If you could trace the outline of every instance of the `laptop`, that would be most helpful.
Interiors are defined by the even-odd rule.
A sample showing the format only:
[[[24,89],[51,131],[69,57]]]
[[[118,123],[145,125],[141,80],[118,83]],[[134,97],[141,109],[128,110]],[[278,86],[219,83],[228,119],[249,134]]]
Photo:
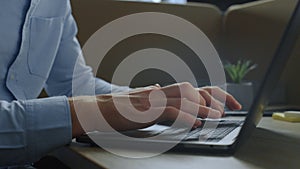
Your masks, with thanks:
[[[113,148],[125,148],[130,149],[134,148],[140,151],[160,151],[165,148],[168,147],[173,150],[199,152],[203,152],[225,154],[232,154],[245,143],[255,129],[262,117],[266,106],[268,103],[268,98],[272,92],[275,84],[279,81],[280,76],[284,69],[295,45],[299,35],[300,27],[300,1],[298,1],[293,14],[288,24],[263,80],[254,100],[249,110],[244,119],[237,118],[231,119],[204,119],[202,126],[193,130],[185,131],[188,129],[182,128],[173,128],[165,124],[157,124],[145,129],[136,130],[119,133],[91,132],[77,138],[76,141],[79,142],[95,144],[102,147],[102,145],[108,145]],[[126,137],[119,137],[119,134]]]

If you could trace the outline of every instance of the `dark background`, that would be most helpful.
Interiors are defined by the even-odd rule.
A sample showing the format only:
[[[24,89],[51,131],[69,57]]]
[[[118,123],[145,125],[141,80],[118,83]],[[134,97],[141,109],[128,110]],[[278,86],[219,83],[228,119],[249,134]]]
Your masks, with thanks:
[[[208,3],[216,5],[220,10],[224,11],[229,7],[232,5],[237,4],[241,4],[249,2],[257,1],[259,0],[188,0],[188,2],[197,2]]]

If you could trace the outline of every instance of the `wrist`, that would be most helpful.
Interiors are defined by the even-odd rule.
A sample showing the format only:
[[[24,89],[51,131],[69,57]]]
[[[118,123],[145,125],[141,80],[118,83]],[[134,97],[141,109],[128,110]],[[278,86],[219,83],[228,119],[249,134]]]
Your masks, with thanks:
[[[71,118],[72,126],[72,137],[77,137],[83,134],[84,132],[84,131],[81,125],[80,124],[78,117],[76,113],[74,103],[73,98],[68,98],[70,109]]]

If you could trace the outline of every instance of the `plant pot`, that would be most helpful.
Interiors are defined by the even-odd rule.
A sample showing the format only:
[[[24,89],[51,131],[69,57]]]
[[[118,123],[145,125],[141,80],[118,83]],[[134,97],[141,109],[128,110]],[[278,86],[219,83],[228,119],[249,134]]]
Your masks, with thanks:
[[[246,82],[242,83],[238,83],[240,84],[232,83],[228,83],[226,84],[227,88],[227,92],[234,96],[240,103],[242,106],[242,110],[249,110],[250,107],[252,103],[254,95],[253,84],[250,82]]]

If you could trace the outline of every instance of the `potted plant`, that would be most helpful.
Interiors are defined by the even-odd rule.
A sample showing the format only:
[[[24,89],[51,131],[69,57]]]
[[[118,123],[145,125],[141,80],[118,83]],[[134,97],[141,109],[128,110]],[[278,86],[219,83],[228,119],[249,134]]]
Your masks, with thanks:
[[[257,64],[253,64],[252,61],[248,60],[238,60],[235,64],[228,62],[224,65],[224,68],[231,82],[227,84],[227,91],[231,94],[242,104],[243,108],[243,110],[248,110],[250,107],[253,100],[253,86],[252,82],[246,81],[244,81],[244,78],[249,72],[257,67]]]

